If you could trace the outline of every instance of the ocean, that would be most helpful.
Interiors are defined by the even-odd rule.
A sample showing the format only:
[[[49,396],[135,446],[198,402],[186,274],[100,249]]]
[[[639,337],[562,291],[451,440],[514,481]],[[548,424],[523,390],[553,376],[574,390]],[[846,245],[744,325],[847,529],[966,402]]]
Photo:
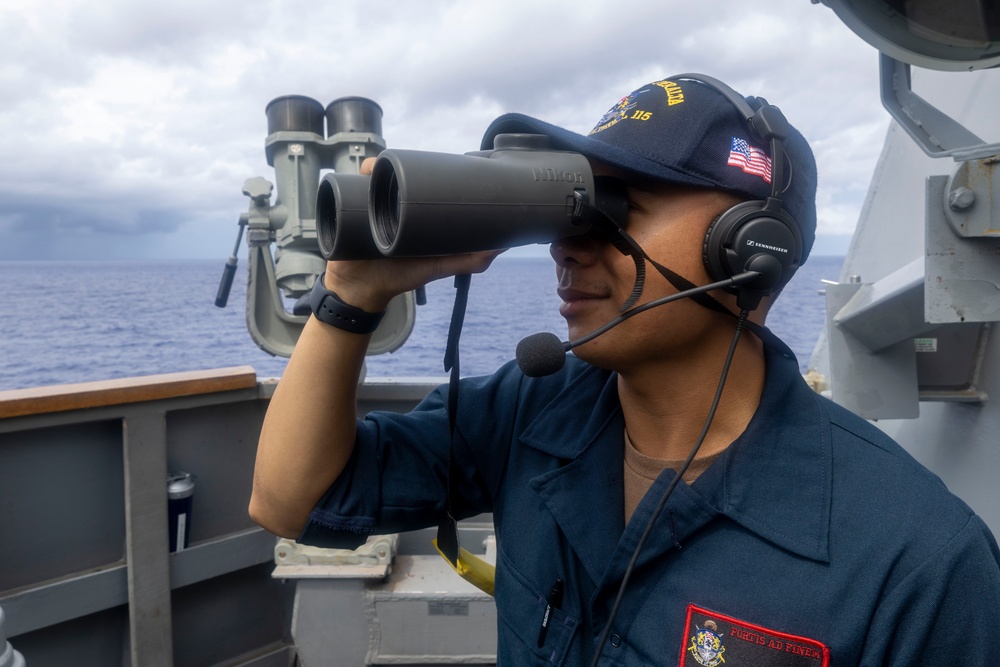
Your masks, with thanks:
[[[245,365],[253,366],[259,378],[280,377],[287,361],[262,351],[250,337],[245,323],[246,261],[242,259],[226,309],[213,305],[224,263],[220,260],[121,261],[0,261],[0,283],[5,286],[0,302],[0,390]],[[565,338],[565,325],[558,313],[554,268],[550,258],[500,257],[487,272],[474,276],[460,349],[463,376],[487,374],[514,356],[515,345],[523,337],[546,330]],[[416,325],[406,344],[396,352],[367,358],[367,377],[444,377],[443,355],[454,296],[453,279],[445,279],[427,286],[427,305],[417,307]],[[804,370],[824,324],[825,306],[820,279],[837,280],[843,257],[813,257],[803,266],[775,304],[768,319],[769,327],[789,344]]]

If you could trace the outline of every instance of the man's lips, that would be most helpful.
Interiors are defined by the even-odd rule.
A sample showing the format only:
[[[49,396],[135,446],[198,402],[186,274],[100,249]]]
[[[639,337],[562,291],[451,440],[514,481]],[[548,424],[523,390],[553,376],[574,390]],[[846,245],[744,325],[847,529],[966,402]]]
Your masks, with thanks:
[[[581,289],[575,288],[559,287],[557,291],[558,296],[564,301],[588,300],[595,299],[605,298],[605,295],[597,292],[586,291]]]
[[[562,287],[557,289],[557,294],[563,302],[560,306],[560,314],[565,317],[577,314],[584,309],[590,304],[607,298],[607,295],[601,292],[591,291],[574,288]]]

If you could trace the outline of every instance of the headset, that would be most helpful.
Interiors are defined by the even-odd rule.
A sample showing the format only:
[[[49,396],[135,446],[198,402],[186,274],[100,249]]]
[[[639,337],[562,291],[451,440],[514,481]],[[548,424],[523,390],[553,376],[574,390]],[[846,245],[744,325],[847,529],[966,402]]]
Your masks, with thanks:
[[[786,285],[802,262],[803,244],[800,229],[794,218],[784,207],[781,196],[786,188],[784,142],[792,130],[781,111],[762,98],[753,98],[758,105],[756,110],[737,92],[721,81],[705,75],[687,73],[671,78],[697,81],[710,87],[725,97],[740,113],[751,136],[755,141],[769,146],[771,166],[771,194],[766,200],[748,201],[736,205],[720,214],[708,227],[703,241],[703,261],[710,277],[715,281],[724,280],[747,270],[760,271],[761,277],[744,287],[726,289],[752,301],[750,309],[755,308],[760,297],[768,295]],[[789,161],[789,184],[793,175]]]

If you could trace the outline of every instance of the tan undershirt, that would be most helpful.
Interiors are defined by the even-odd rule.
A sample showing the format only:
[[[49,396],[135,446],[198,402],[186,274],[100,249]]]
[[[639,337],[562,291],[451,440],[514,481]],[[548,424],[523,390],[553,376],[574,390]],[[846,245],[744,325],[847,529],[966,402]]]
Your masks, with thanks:
[[[624,471],[624,491],[625,521],[628,522],[639,503],[661,472],[668,467],[678,471],[685,459],[676,460],[660,459],[643,454],[635,449],[626,431],[624,436],[625,442]],[[682,477],[683,481],[690,485],[717,459],[722,451],[709,455],[695,458]]]

